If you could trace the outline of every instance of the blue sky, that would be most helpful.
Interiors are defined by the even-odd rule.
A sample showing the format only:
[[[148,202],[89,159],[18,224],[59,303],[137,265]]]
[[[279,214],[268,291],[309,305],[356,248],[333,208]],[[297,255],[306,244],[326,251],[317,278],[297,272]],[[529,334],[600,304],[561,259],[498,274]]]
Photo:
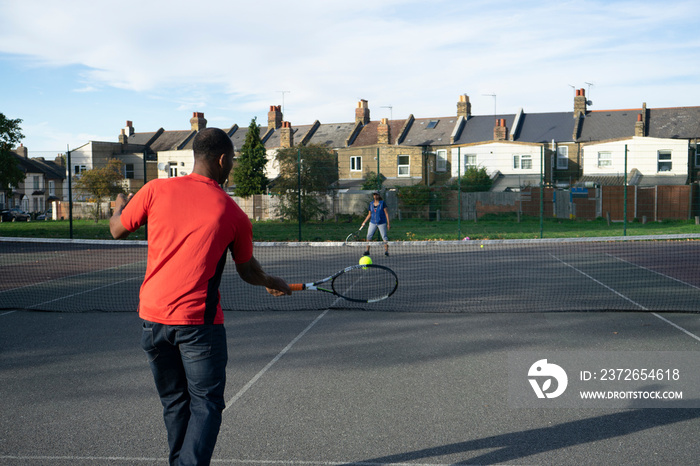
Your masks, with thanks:
[[[241,1],[75,0],[69,3],[46,0],[0,0],[0,112],[11,118],[21,118],[25,145],[34,156],[76,148],[92,140],[115,141],[128,119],[138,131],[188,129],[192,112],[203,112],[211,127],[247,126],[254,116],[265,125],[269,106],[284,104],[284,119],[295,125],[354,121],[354,109],[359,99],[368,99],[372,118],[441,117],[454,115],[459,94],[469,94],[474,115],[502,113],[572,111],[575,88],[586,88],[593,110],[648,107],[700,106],[700,36],[696,31],[696,1],[577,1],[357,0],[350,2],[315,0],[245,2]]]

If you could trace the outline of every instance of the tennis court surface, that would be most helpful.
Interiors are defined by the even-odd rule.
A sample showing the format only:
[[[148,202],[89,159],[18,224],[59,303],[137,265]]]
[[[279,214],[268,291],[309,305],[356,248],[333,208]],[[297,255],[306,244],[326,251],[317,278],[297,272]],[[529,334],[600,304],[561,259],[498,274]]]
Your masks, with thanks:
[[[700,324],[698,305],[697,242],[691,239],[661,239],[640,242],[616,241],[560,243],[546,241],[419,245],[391,244],[389,257],[373,255],[376,263],[395,269],[400,282],[396,295],[374,306],[342,303],[336,297],[315,292],[274,299],[240,281],[230,270],[222,294],[225,309],[234,309],[242,301],[244,311],[225,311],[229,350],[227,406],[213,464],[259,465],[412,464],[696,464],[700,419],[700,396],[682,382],[694,382],[699,372]],[[160,406],[140,344],[140,322],[134,310],[145,263],[144,246],[83,244],[79,255],[70,243],[39,250],[1,241],[0,270],[30,270],[34,281],[2,282],[0,321],[0,464],[19,465],[166,465],[167,447]],[[684,398],[652,409],[647,400],[630,398],[607,405],[602,399],[587,407],[516,407],[509,390],[513,377],[527,377],[528,366],[515,376],[510,368],[513,358],[532,354],[555,363],[563,354],[618,355],[620,363],[648,354],[677,358],[682,380],[670,389],[683,391]],[[267,269],[293,281],[312,281],[358,261],[362,248],[321,245],[277,246],[257,245],[256,255]],[[634,383],[634,390],[662,391],[669,384],[658,379]],[[569,391],[580,386],[578,371],[569,371]],[[123,247],[141,249],[135,256],[124,254]],[[99,267],[87,261],[97,256]]]

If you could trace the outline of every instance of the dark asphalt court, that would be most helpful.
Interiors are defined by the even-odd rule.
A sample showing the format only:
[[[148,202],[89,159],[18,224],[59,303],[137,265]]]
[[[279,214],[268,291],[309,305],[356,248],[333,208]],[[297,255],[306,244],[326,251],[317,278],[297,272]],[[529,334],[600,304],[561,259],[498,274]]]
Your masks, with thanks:
[[[700,351],[700,314],[632,312],[618,313],[416,313],[333,310],[293,312],[226,312],[230,358],[228,367],[227,406],[213,464],[249,465],[422,464],[698,464],[697,440],[700,434],[700,409],[645,409],[633,406],[623,409],[515,409],[508,402],[508,354],[529,351]],[[57,313],[0,311],[0,465],[166,465],[167,449],[161,411],[144,354],[139,347],[140,323],[135,313]]]

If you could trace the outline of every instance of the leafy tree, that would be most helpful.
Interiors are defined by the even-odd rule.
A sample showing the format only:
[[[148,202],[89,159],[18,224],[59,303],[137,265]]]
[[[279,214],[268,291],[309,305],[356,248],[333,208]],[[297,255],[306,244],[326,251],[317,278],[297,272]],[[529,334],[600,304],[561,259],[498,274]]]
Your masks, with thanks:
[[[469,167],[461,177],[459,181],[459,188],[461,192],[485,192],[489,191],[493,183],[493,181],[487,172],[485,167],[477,168],[473,167]],[[458,184],[457,180],[454,180],[451,186],[452,189],[458,189]]]
[[[367,175],[362,185],[362,190],[379,190],[386,179],[386,177],[381,173],[377,176],[376,172],[370,171]]]
[[[20,124],[22,119],[7,119],[4,114],[0,113],[0,190],[6,193],[8,197],[12,195],[11,186],[18,186],[25,178],[25,173],[19,168],[16,157],[12,154],[12,149],[24,136],[21,132]]]
[[[234,195],[246,198],[252,195],[265,193],[269,182],[264,172],[267,160],[265,147],[260,136],[260,128],[256,121],[256,118],[252,118],[243,146],[241,148],[241,154],[238,158],[236,168],[233,173],[233,180],[235,184]]]
[[[327,210],[318,195],[325,194],[338,179],[338,164],[335,152],[321,145],[310,145],[290,148],[280,149],[276,155],[280,170],[280,176],[275,182],[275,192],[281,195],[280,213],[283,217],[292,220],[298,220],[299,215],[299,200],[298,193],[301,192],[301,220],[306,221],[319,216],[327,214]],[[300,190],[298,181],[300,174],[301,180]],[[301,157],[301,164],[300,171],[298,161]]]
[[[101,204],[104,199],[114,197],[120,193],[126,193],[122,183],[124,179],[122,168],[123,165],[121,161],[116,159],[110,159],[105,167],[91,169],[82,173],[75,183],[76,189],[83,191],[91,196],[90,201],[95,202],[96,205],[93,211],[95,218],[95,223],[97,223],[101,215]]]

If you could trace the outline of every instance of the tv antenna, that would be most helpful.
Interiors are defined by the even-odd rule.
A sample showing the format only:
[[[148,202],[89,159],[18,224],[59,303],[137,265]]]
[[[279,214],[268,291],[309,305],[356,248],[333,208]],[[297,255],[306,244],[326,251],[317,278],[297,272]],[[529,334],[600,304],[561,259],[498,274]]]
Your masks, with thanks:
[[[283,90],[281,91],[275,91],[282,94],[282,113],[284,116],[284,94],[289,93],[292,91]]]
[[[590,97],[590,88],[595,84],[587,82],[586,82],[584,83],[588,85],[587,94],[587,96]],[[591,100],[587,100],[586,103],[588,106],[593,105],[592,101]]]
[[[481,94],[484,96],[489,96],[494,98],[494,118],[496,118],[497,114],[497,96],[494,92],[493,94]]]
[[[379,108],[388,108],[390,111],[390,120],[393,120],[393,107],[390,105],[386,106],[382,106]]]

